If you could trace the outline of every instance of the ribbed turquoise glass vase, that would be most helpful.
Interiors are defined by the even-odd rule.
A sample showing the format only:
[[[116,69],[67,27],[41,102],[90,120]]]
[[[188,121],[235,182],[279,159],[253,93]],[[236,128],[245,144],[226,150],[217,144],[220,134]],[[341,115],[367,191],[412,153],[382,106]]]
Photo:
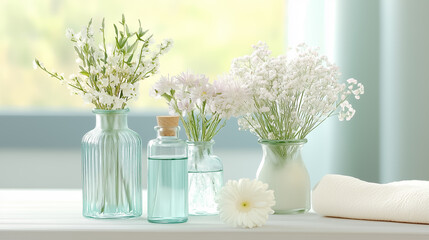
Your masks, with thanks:
[[[96,109],[92,111],[96,116],[96,124],[95,128],[86,134],[82,140],[82,154],[83,208],[83,216],[94,218],[124,218],[141,216],[142,212],[141,169],[141,157],[142,141],[139,135],[135,132],[129,129],[127,123],[127,114],[130,109],[116,110],[100,110]]]

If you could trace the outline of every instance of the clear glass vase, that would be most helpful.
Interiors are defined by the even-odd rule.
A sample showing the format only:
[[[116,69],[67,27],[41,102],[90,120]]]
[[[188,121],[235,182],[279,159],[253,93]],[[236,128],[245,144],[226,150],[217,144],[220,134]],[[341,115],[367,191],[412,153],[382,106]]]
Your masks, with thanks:
[[[127,123],[127,114],[130,109],[116,110],[102,110],[96,109],[92,111],[96,116],[96,127],[83,136],[81,148],[82,156],[83,206],[83,216],[94,218],[118,218],[137,217],[142,215],[141,168],[141,156],[142,142],[140,136],[135,132],[129,129]]]
[[[194,142],[188,141],[188,174],[189,206],[189,215],[213,215],[218,214],[217,205],[215,201],[216,194],[217,194],[223,185],[223,165],[219,157],[212,155],[212,149],[214,144],[214,140],[207,142]]]
[[[151,140],[148,144],[148,200],[147,204],[148,210],[147,221],[154,223],[182,223],[188,221],[188,192],[187,153],[187,145],[185,141],[178,138],[178,133],[179,127],[172,127],[168,128],[159,126],[154,128],[158,133],[158,138]],[[172,134],[162,134],[169,131]]]
[[[263,157],[257,172],[257,178],[263,182],[268,184],[270,189],[274,190],[275,199],[276,203],[273,209],[277,214],[285,214],[302,213],[306,212],[311,208],[310,199],[310,192],[311,190],[309,174],[303,162],[301,154],[301,147],[307,142],[306,138],[301,140],[260,140],[259,143],[261,144],[263,152]]]

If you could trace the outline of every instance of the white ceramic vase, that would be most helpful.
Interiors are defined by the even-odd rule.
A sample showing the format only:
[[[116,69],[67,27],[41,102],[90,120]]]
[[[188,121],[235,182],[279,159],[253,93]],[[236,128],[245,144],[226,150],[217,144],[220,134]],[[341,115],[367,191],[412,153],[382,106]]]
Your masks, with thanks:
[[[302,140],[260,140],[259,143],[261,144],[263,151],[263,157],[257,172],[257,179],[269,185],[269,189],[273,190],[274,192],[276,204],[273,208],[276,214],[287,214],[304,213],[311,209],[310,196],[311,188],[309,174],[302,160],[301,153],[301,147],[307,142],[306,138]]]

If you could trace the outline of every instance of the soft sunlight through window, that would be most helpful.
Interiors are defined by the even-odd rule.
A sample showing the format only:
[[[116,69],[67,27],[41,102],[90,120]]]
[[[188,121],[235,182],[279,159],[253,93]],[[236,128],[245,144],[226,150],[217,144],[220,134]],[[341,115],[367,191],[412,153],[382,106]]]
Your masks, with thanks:
[[[34,56],[38,58],[49,68],[69,75],[77,72],[76,57],[71,44],[65,37],[65,28],[71,28],[77,31],[86,25],[90,18],[94,18],[94,26],[99,28],[103,15],[106,19],[106,27],[108,34],[113,34],[112,24],[120,20],[122,12],[126,15],[130,27],[135,28],[140,18],[144,29],[149,29],[156,42],[166,38],[174,39],[174,45],[170,52],[160,59],[161,66],[160,73],[173,75],[188,70],[207,75],[212,78],[229,70],[230,62],[235,57],[252,52],[251,46],[261,40],[267,42],[275,55],[284,52],[286,44],[285,36],[286,28],[286,1],[250,1],[242,0],[230,1],[226,0],[208,1],[147,0],[143,2],[138,0],[126,1],[108,1],[96,0],[86,1],[78,0],[57,1],[40,1],[8,0],[0,2],[0,65],[0,109],[18,109],[91,108],[91,105],[84,105],[82,100],[77,96],[71,96],[65,86],[61,86],[58,80],[49,77],[40,70],[33,70],[32,63]],[[149,110],[164,107],[164,101],[152,99],[148,94],[150,88],[159,75],[142,82],[140,98],[131,104],[131,107]]]

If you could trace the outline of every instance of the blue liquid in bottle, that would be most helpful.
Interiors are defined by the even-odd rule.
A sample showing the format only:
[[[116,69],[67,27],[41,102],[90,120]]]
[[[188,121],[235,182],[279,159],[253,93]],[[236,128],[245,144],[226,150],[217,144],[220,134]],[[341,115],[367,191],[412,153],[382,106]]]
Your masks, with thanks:
[[[158,138],[151,140],[148,144],[148,199],[147,203],[148,213],[147,220],[152,223],[182,223],[188,221],[188,193],[187,146],[186,142],[178,138],[178,133],[179,129],[178,124],[178,120],[173,122],[177,124],[169,125],[164,122],[170,123],[174,117],[158,117],[158,126],[154,128],[158,133]]]

